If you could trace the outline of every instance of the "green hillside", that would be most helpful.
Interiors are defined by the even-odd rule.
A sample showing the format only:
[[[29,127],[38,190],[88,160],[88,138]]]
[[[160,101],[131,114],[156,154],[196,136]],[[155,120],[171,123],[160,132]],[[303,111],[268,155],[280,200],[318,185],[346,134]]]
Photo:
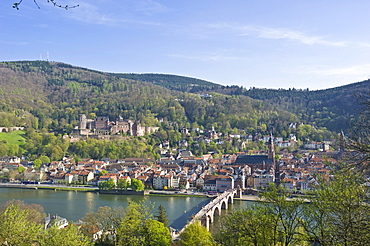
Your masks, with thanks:
[[[350,84],[343,86],[321,90],[315,90],[313,91],[297,89],[269,89],[252,87],[249,89],[237,86],[224,86],[187,77],[161,74],[124,74],[120,76],[153,83],[174,90],[184,92],[199,93],[197,94],[215,92],[226,95],[242,95],[267,102],[281,109],[295,114],[301,122],[322,127],[326,127],[329,129],[337,132],[348,129],[355,118],[359,109],[357,97],[361,93],[369,91],[370,85],[370,80]]]
[[[32,125],[38,124],[37,128],[47,128],[61,133],[71,131],[76,125],[80,114],[85,114],[91,117],[98,116],[108,116],[112,118],[120,116],[127,119],[138,119],[145,125],[159,125],[157,118],[170,122],[176,122],[179,128],[184,127],[194,123],[207,128],[215,126],[217,130],[244,129],[257,129],[266,130],[266,126],[280,127],[298,119],[295,115],[271,105],[245,96],[236,96],[213,93],[211,98],[205,99],[196,94],[169,89],[152,82],[146,82],[122,78],[122,75],[104,73],[71,66],[67,64],[36,61],[25,61],[21,62],[4,62],[0,64],[2,91],[0,95],[0,110],[8,114],[7,118],[15,124],[10,118],[15,110],[27,115],[22,123]],[[220,88],[214,84],[202,81],[199,86]],[[184,82],[181,84],[194,86],[198,80],[187,79],[192,82]],[[181,82],[172,82],[168,79],[167,84],[178,84]],[[187,80],[183,77],[169,76],[173,78]],[[161,78],[158,74],[155,78]]]
[[[21,147],[25,144],[26,140],[24,136],[25,132],[26,131],[17,130],[19,131],[13,131],[9,133],[4,132],[0,132],[0,156],[11,155],[19,155],[23,152]]]
[[[195,122],[205,127],[213,125],[220,128],[256,129],[261,126],[266,125],[271,128],[280,129],[290,122],[295,121],[327,128],[334,131],[339,131],[348,128],[351,121],[355,118],[357,103],[353,94],[369,89],[369,81],[349,85],[325,90],[312,91],[291,89],[287,90],[262,89],[254,88],[247,89],[236,86],[224,86],[202,80],[181,76],[161,74],[116,74],[100,72],[61,63],[51,63],[42,61],[0,62],[0,67],[2,88],[0,92],[0,110],[7,112],[14,110],[20,110],[24,113],[30,113],[27,118],[30,124],[34,121],[33,116],[38,118],[41,128],[46,126],[55,130],[68,131],[76,125],[79,113],[115,117],[120,116],[127,118],[140,120],[145,124],[156,124],[155,118],[164,118],[170,121],[180,122],[180,126]],[[209,100],[198,97],[203,93],[210,93],[213,97]]]
[[[13,131],[9,133],[4,132],[0,132],[0,142],[2,143],[15,144],[20,145],[18,144],[23,144],[25,143],[25,139],[23,136],[25,133],[25,131],[21,130],[16,130],[18,131]]]
[[[203,80],[182,76],[175,75],[161,74],[134,74],[117,74],[118,77],[134,80],[153,83],[160,86],[173,90],[178,90],[184,92],[192,92],[194,93],[202,91],[205,89],[211,89],[209,88],[215,89],[223,87],[218,84]]]
[[[25,154],[34,158],[44,154],[55,160],[68,153],[81,157],[101,158],[105,156],[112,158],[119,158],[131,156],[152,158],[158,154],[154,144],[169,139],[171,146],[176,147],[181,139],[185,137],[179,131],[184,128],[214,129],[226,136],[231,133],[239,134],[268,135],[272,132],[276,136],[286,138],[292,133],[302,141],[310,140],[317,141],[335,137],[338,131],[347,129],[350,122],[355,119],[357,103],[352,93],[368,91],[368,81],[330,89],[317,91],[299,90],[247,89],[237,86],[222,86],[214,83],[182,76],[154,74],[120,74],[106,73],[55,62],[37,61],[0,62],[0,126],[26,126],[25,142],[16,140],[16,144],[4,139],[3,145],[6,153],[20,155]],[[119,116],[125,119],[139,120],[143,126],[160,126],[159,131],[149,137],[126,141],[128,136],[117,142],[103,142],[91,139],[85,143],[81,142],[71,143],[62,136],[68,134],[77,126],[80,114],[85,114],[90,120],[98,116],[106,116],[113,120]],[[237,144],[226,141],[221,145],[211,145],[197,144],[190,146],[197,155],[210,151],[229,152],[238,151]],[[188,137],[189,143],[195,143],[195,135]],[[264,148],[256,145],[252,148]]]

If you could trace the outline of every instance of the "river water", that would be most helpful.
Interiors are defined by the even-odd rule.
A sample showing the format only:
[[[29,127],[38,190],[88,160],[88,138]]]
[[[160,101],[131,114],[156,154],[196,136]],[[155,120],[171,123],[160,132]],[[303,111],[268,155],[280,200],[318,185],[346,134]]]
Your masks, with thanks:
[[[98,208],[103,206],[116,207],[126,207],[130,201],[139,202],[145,199],[145,204],[154,205],[154,209],[153,213],[155,214],[160,203],[166,210],[170,224],[173,228],[180,229],[191,219],[191,215],[196,214],[202,206],[209,202],[209,198],[203,197],[182,197],[160,196],[123,195],[112,195],[89,192],[60,191],[37,189],[0,188],[0,206],[10,200],[22,200],[28,204],[36,203],[44,207],[46,214],[57,214],[70,220],[76,221],[82,218],[89,212],[96,212]],[[231,210],[246,207],[249,202],[234,200],[234,204],[230,206]]]

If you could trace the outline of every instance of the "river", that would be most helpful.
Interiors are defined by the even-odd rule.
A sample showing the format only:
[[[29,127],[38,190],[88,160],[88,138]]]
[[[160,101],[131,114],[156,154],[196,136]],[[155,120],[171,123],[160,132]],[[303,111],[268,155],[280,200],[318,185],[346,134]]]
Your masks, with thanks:
[[[0,188],[0,206],[10,200],[22,200],[28,204],[36,203],[44,207],[46,214],[57,214],[70,220],[76,221],[82,218],[88,213],[97,211],[99,207],[105,206],[114,207],[126,207],[130,201],[139,202],[145,198],[145,204],[154,204],[154,209],[153,213],[156,213],[158,207],[161,203],[166,210],[170,224],[173,228],[180,229],[190,220],[191,216],[199,211],[201,207],[208,203],[209,198],[203,197],[183,197],[161,196],[122,195],[114,195],[102,194],[91,192],[59,191],[40,189],[36,190],[32,189],[4,188]],[[234,204],[230,205],[231,209],[238,209],[247,206],[248,202],[234,200]]]

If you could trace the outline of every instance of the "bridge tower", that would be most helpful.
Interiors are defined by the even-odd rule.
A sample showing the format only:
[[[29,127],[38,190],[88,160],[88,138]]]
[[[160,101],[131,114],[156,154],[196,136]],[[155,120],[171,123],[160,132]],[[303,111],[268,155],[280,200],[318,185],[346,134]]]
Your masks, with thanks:
[[[236,193],[234,198],[242,198],[242,193],[243,191],[239,185],[236,190]]]

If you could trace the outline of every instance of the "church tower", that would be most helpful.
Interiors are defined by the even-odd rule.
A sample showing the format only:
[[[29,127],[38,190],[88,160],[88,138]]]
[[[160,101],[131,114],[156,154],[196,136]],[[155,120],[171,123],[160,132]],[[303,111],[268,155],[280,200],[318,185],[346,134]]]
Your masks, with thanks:
[[[275,184],[278,186],[280,183],[280,162],[275,159],[275,155],[274,144],[272,134],[271,136],[268,145],[268,158],[272,161],[273,165],[274,175],[275,180]]]
[[[273,163],[275,159],[275,155],[274,146],[272,134],[271,136],[268,143],[268,159],[270,159]]]

